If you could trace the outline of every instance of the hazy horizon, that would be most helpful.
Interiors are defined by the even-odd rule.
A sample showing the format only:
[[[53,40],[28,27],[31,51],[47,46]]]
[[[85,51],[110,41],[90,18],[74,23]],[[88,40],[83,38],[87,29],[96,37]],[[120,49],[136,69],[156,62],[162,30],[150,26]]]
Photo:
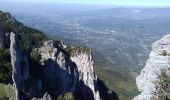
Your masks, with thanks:
[[[90,3],[92,4],[82,3],[78,3],[72,2],[74,3],[64,2],[44,2],[47,0],[43,0],[43,2],[38,2],[39,0],[35,0],[36,1],[33,2],[26,0],[23,1],[19,0],[0,0],[0,10],[7,12],[12,12],[10,13],[19,12],[29,12],[31,11],[33,13],[41,12],[56,11],[62,12],[62,11],[66,13],[66,12],[77,11],[83,11],[100,10],[106,9],[119,8],[170,8],[170,6],[150,6],[144,5],[146,6],[138,5],[117,5],[116,2],[112,4],[108,5],[103,3],[104,4],[98,4]],[[51,0],[49,1],[53,1],[55,0]],[[61,0],[56,0],[59,1]],[[136,0],[131,0],[134,1]],[[73,0],[69,0],[71,1]],[[80,0],[76,0],[78,1]],[[101,1],[103,0],[99,0]],[[110,0],[106,0],[108,1]],[[128,0],[124,0],[126,1]]]
[[[0,2],[7,2],[11,3],[9,2],[22,3],[44,3],[48,4],[46,3],[53,4],[69,4],[84,5],[94,5],[105,6],[103,5],[108,6],[132,6],[147,7],[170,7],[170,0],[154,0],[154,2],[151,0],[92,0],[94,1],[88,0],[69,0],[65,1],[61,0],[0,0]]]
[[[109,5],[124,6],[145,6],[149,7],[147,6],[156,7],[166,7],[168,6],[169,8],[170,4],[170,0],[154,0],[154,2],[151,0],[92,0],[94,1],[88,0],[64,0],[66,1],[60,0],[0,0],[0,1],[7,2],[24,2],[29,3],[27,2],[38,3],[50,3],[65,4],[83,4],[88,5],[86,4],[91,5]]]

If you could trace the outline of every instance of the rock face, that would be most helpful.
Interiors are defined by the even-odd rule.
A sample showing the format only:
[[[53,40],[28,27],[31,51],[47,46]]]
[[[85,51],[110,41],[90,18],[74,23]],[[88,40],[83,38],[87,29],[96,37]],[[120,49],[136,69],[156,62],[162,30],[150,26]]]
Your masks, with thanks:
[[[78,50],[74,53],[76,54],[72,57],[71,58],[72,61],[75,62],[75,63],[78,67],[79,77],[79,81],[82,81],[84,85],[85,86],[86,86],[90,88],[94,96],[95,100],[99,100],[100,99],[99,92],[97,88],[97,77],[94,72],[93,64],[93,60],[92,55],[90,50],[90,52],[87,50]],[[84,94],[86,94],[86,89],[84,86],[83,88],[81,87],[79,88],[82,88]],[[87,97],[89,96],[87,95],[86,95]]]
[[[6,37],[4,32],[3,31],[2,27],[0,25],[0,48],[4,48],[5,44]]]
[[[57,96],[61,94],[63,94],[70,91],[75,91],[76,84],[78,80],[78,75],[77,66],[69,59],[68,55],[65,54],[64,49],[62,52],[62,48],[57,45],[53,40],[48,40],[50,41],[46,41],[42,47],[36,50],[41,54],[41,61],[43,66],[42,71],[43,69],[43,75],[45,80],[45,84],[49,91],[52,95]]]
[[[14,84],[14,85],[16,89],[16,99],[19,100],[25,100],[30,99],[35,96],[38,96],[39,92],[40,94],[42,90],[42,85],[41,81],[33,78],[29,75],[29,65],[28,60],[25,54],[21,51],[19,42],[18,41],[16,36],[12,31],[10,34],[10,41],[11,41],[10,45],[11,61],[13,71],[12,72],[12,77]]]
[[[26,57],[24,56],[26,55],[23,55],[20,49],[18,42],[14,33],[12,32],[10,36],[11,43],[10,47],[11,57],[11,63],[13,67],[12,77],[13,79],[16,90],[17,98],[21,100],[24,100],[24,98],[25,97],[21,96],[21,92],[24,88],[24,81],[27,81],[29,77],[28,62]]]
[[[52,88],[50,90],[53,88],[54,89],[50,92],[54,95],[64,94],[65,93],[70,91],[77,95],[78,94],[80,94],[84,100],[99,100],[100,98],[97,88],[97,83],[96,85],[97,79],[97,78],[95,74],[94,73],[93,66],[93,62],[91,52],[84,52],[85,48],[81,49],[76,48],[76,51],[74,47],[70,49],[71,57],[70,56],[64,49],[68,48],[62,43],[57,44],[52,40],[48,40],[50,41],[45,42],[43,46],[44,47],[39,48],[38,51],[42,56],[42,63],[44,66],[44,68],[43,69],[45,78],[50,84],[47,83],[48,87]]]
[[[160,80],[159,77],[164,69],[165,73],[169,73],[168,71],[170,67],[170,55],[169,57],[170,51],[170,35],[166,35],[168,36],[165,36],[161,39],[155,42],[152,46],[152,50],[149,56],[149,58],[146,63],[146,65],[143,70],[142,70],[140,75],[137,77],[136,82],[138,89],[138,90],[142,93],[133,99],[136,100],[158,100],[156,99],[151,99],[153,98],[157,98],[156,94],[159,90],[156,85],[156,82]],[[164,95],[164,91],[163,93],[160,95]]]
[[[83,48],[79,49],[71,47],[69,52],[73,54],[71,55],[67,52],[64,50],[68,47],[61,42],[56,42],[52,40],[47,40],[49,41],[44,42],[43,46],[40,48],[35,49],[34,51],[38,52],[41,56],[41,67],[39,71],[42,71],[37,73],[41,73],[41,78],[32,76],[34,75],[29,74],[31,70],[29,69],[33,66],[29,66],[29,64],[27,56],[21,51],[19,43],[17,39],[17,38],[13,32],[11,32],[10,37],[11,45],[10,43],[11,60],[13,68],[12,77],[13,77],[14,85],[16,89],[16,96],[17,100],[31,100],[29,99],[38,100],[42,100],[40,99],[47,100],[52,100],[56,98],[60,95],[63,95],[68,92],[72,92],[77,100],[81,99],[84,100],[100,100],[100,98],[97,85],[97,78],[94,72],[93,65],[93,61],[91,51],[87,50],[89,49]]]

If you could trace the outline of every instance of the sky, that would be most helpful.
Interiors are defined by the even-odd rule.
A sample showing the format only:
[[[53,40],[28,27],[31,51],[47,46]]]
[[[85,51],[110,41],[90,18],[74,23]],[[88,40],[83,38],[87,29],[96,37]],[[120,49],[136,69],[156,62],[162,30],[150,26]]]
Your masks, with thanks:
[[[52,3],[50,2],[55,3],[65,3],[80,4],[94,4],[111,5],[126,6],[162,6],[160,7],[165,6],[170,6],[170,0],[0,0],[1,1],[8,1],[23,2],[43,2],[47,3],[45,2]]]

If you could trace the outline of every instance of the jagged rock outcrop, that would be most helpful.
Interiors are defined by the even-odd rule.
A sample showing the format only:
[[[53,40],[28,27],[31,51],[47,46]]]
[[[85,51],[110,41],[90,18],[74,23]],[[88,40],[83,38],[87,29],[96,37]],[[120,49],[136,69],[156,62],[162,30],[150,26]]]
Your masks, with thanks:
[[[12,31],[10,37],[11,43],[10,47],[11,57],[11,62],[13,69],[12,76],[16,90],[17,98],[20,100],[24,100],[24,97],[20,95],[23,94],[21,93],[24,89],[24,85],[25,81],[27,81],[29,77],[28,62],[26,56],[23,54],[22,53],[20,49],[20,47],[15,35]]]
[[[10,36],[11,45],[10,43],[11,60],[13,68],[12,76],[13,76],[14,85],[16,89],[16,96],[17,100],[24,100],[28,99],[39,100],[43,99],[44,100],[52,100],[56,98],[60,95],[63,95],[68,92],[72,92],[75,96],[81,96],[76,99],[91,100],[99,100],[100,98],[97,85],[97,78],[94,72],[92,55],[90,50],[86,48],[77,47],[73,47],[69,48],[69,53],[66,51],[67,47],[61,42],[56,42],[52,40],[47,40],[49,41],[44,42],[43,46],[40,48],[35,49],[34,51],[38,52],[41,56],[41,60],[42,64],[40,69],[41,73],[41,78],[34,77],[34,76],[29,74],[31,70],[29,68],[33,66],[29,66],[28,57],[24,54],[20,48],[20,45],[15,34],[11,31]]]
[[[141,74],[137,77],[136,82],[138,89],[138,90],[142,93],[133,99],[135,100],[166,100],[164,99],[159,99],[158,96],[159,95],[161,95],[162,98],[164,94],[166,94],[165,92],[161,92],[161,94],[158,94],[158,91],[160,91],[159,85],[165,81],[166,80],[167,82],[167,79],[160,79],[160,77],[162,73],[163,70],[165,72],[163,73],[169,74],[170,64],[170,35],[166,35],[161,39],[155,42],[152,46],[152,50],[149,56],[149,58],[146,63],[146,66],[144,68],[141,72]],[[163,87],[168,89],[170,86],[165,84],[167,86]],[[168,95],[166,98],[169,100],[170,98],[168,99]]]
[[[54,91],[52,91],[53,95],[56,95],[63,94],[70,91],[74,93],[75,94],[79,94],[86,100],[99,100],[100,98],[97,88],[97,78],[95,74],[94,75],[93,65],[93,61],[91,53],[91,51],[90,51],[85,48],[80,48],[71,47],[69,53],[70,51],[70,54],[63,49],[67,49],[66,45],[65,45],[61,42],[57,44],[52,40],[48,40],[50,41],[46,41],[42,47],[38,49],[38,51],[42,56],[42,62],[44,66],[43,71],[44,69],[44,74],[45,78],[49,83],[51,80],[51,84],[48,84],[51,89],[52,87]],[[88,52],[85,51],[87,50]]]
[[[41,55],[41,60],[43,67],[42,69],[46,87],[48,87],[49,92],[54,96],[59,96],[57,95],[63,94],[70,91],[75,91],[76,84],[78,80],[78,75],[77,66],[70,60],[68,56],[65,51],[56,44],[53,40],[49,40],[48,42],[47,40],[41,48],[37,49],[38,51]]]
[[[0,48],[4,48],[5,47],[5,43],[6,37],[5,33],[0,25]]]
[[[12,69],[12,77],[14,84],[15,89],[16,87],[16,99],[19,100],[25,100],[29,99],[28,100],[35,96],[36,96],[41,93],[42,89],[42,84],[41,80],[36,80],[38,79],[32,78],[29,74],[29,65],[28,60],[25,54],[21,51],[20,46],[20,45],[16,36],[15,33],[11,32],[10,35],[10,43],[11,41],[10,45],[11,61],[13,71]]]
[[[79,80],[83,82],[85,86],[89,87],[92,91],[94,95],[95,100],[99,100],[100,98],[98,89],[97,84],[97,77],[94,72],[93,63],[94,63],[93,60],[92,54],[90,50],[86,48],[79,48],[78,50],[74,51],[74,56],[71,57],[71,59],[78,67],[79,76]],[[86,92],[85,88],[82,88],[83,91]]]

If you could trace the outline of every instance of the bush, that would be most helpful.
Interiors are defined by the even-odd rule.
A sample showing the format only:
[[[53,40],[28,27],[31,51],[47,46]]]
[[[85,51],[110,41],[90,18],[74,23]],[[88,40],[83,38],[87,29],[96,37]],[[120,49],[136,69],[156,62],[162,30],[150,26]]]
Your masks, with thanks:
[[[164,50],[161,55],[163,56],[167,56],[168,55],[166,51]]]
[[[74,100],[73,94],[70,92],[69,93],[65,93],[64,97],[62,98],[65,100]]]
[[[65,92],[64,96],[61,96],[61,95],[56,99],[59,100],[74,100],[74,97],[72,93],[70,92],[66,93]]]
[[[8,85],[0,83],[0,100],[16,100],[15,97],[16,99],[15,94],[15,90],[13,86],[9,84]]]
[[[38,51],[34,50],[30,53],[30,57],[37,62],[40,62],[41,58],[41,54],[38,53]]]
[[[152,98],[155,100],[170,100],[170,77],[167,73],[167,71],[168,71],[169,74],[170,71],[169,70],[163,70],[162,70],[160,75],[159,76],[158,74],[159,80],[155,82],[156,90],[153,94],[156,96]]]

